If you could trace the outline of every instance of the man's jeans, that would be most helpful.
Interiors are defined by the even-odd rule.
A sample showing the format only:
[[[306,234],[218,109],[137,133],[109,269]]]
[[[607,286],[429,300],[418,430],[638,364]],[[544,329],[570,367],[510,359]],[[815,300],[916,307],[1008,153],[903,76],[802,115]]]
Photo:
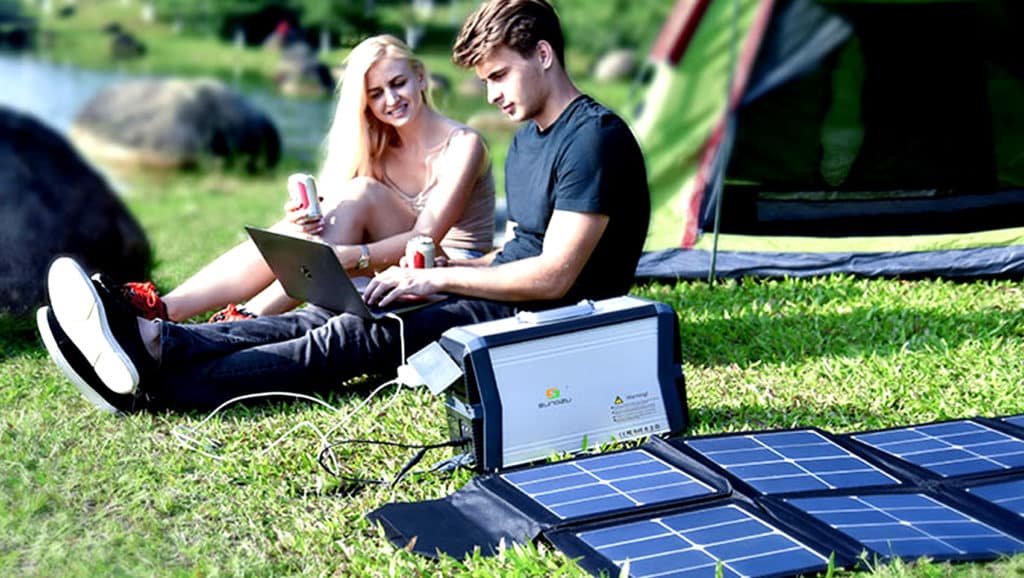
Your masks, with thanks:
[[[323,392],[351,378],[366,374],[393,376],[401,360],[402,341],[398,321],[390,317],[370,322],[350,314],[334,314],[320,307],[311,306],[287,314],[226,323],[183,325],[161,322],[161,363],[154,376],[143,375],[141,386],[157,406],[179,409],[202,409],[212,407],[237,396],[259,392],[282,391],[301,393]],[[435,340],[448,328],[515,315],[516,308],[511,304],[455,297],[403,315],[406,355],[411,354]]]

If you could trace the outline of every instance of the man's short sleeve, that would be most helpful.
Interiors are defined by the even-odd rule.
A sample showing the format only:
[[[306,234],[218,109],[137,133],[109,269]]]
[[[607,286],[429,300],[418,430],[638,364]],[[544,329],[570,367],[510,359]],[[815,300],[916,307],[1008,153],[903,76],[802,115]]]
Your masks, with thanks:
[[[621,174],[620,168],[623,158],[620,149],[624,138],[631,138],[628,128],[614,116],[600,116],[582,124],[565,149],[561,161],[558,165],[557,185],[554,191],[554,209],[559,210],[608,214],[611,209],[610,204],[617,186],[616,177]]]

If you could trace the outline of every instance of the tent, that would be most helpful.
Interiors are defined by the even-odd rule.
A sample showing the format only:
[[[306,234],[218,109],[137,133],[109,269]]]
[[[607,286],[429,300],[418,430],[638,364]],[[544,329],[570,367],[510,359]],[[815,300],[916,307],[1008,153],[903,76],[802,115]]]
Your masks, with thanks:
[[[632,121],[647,159],[652,196],[652,225],[637,274],[638,278],[684,278],[823,275],[836,272],[867,276],[978,278],[1024,276],[1024,61],[1018,40],[1024,29],[1024,2],[1013,0],[679,0],[652,48],[649,83]]]

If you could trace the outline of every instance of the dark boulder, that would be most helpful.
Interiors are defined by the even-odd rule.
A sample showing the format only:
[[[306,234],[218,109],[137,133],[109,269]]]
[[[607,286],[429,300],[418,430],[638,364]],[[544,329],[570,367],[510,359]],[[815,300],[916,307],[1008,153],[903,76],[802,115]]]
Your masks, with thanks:
[[[146,46],[132,34],[125,32],[121,32],[113,34],[110,41],[109,50],[110,57],[115,60],[126,60],[139,58],[145,55],[146,51]]]
[[[45,276],[48,265],[58,255],[73,255],[89,270],[102,270],[119,279],[143,279],[147,277],[150,260],[150,246],[141,228],[104,179],[80,157],[64,138],[37,120],[0,105],[0,313],[25,314],[45,302]]]
[[[329,68],[319,60],[314,50],[307,44],[303,42],[296,42],[283,49],[274,74],[274,80],[283,94],[291,96],[308,96],[313,97],[332,95],[335,86],[335,82]]]
[[[270,117],[249,103],[248,99],[216,80],[141,79],[110,86],[93,97],[76,116],[70,132],[71,138],[86,155],[99,161],[144,168],[180,169],[213,166],[241,166],[252,172],[273,166],[278,162],[281,150],[280,136]]]

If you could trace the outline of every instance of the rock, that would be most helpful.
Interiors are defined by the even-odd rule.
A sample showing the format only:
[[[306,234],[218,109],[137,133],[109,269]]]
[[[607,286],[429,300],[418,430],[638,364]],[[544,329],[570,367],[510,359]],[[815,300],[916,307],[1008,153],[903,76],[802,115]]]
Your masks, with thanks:
[[[235,166],[239,163],[251,172],[273,166],[279,161],[281,145],[279,133],[269,116],[249,103],[243,96],[216,80],[140,79],[109,86],[93,97],[78,113],[71,128],[70,135],[75,144],[89,156],[101,162],[112,162],[131,167],[173,169],[191,168],[213,164]]]
[[[596,80],[603,81],[623,80],[631,78],[636,69],[636,57],[634,51],[626,49],[622,49],[609,52],[599,59],[594,68],[593,76]]]
[[[132,34],[125,32],[120,32],[112,35],[109,47],[110,57],[115,60],[126,60],[142,57],[146,52],[146,46]]]
[[[141,228],[104,179],[80,157],[64,138],[34,118],[0,106],[0,312],[18,315],[28,313],[45,302],[45,275],[50,262],[58,255],[74,255],[89,271],[101,270],[120,280],[147,279],[150,260],[150,246]]]
[[[277,65],[274,75],[274,80],[283,94],[294,96],[324,96],[332,93],[335,86],[335,81],[329,68],[321,62],[312,48],[307,43],[292,43],[282,51],[282,56]]]
[[[518,129],[519,124],[512,121],[504,114],[497,110],[489,111],[479,112],[471,116],[465,123],[476,130],[486,132],[513,132]]]

